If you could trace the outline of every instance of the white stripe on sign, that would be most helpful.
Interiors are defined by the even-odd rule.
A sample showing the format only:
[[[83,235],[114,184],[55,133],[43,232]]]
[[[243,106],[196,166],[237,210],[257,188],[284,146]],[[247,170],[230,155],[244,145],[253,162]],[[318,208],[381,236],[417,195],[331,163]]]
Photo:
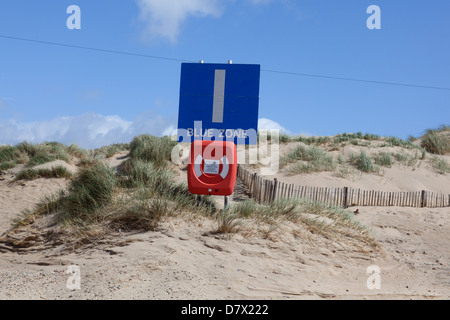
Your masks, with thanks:
[[[226,70],[215,70],[214,93],[213,106],[213,110],[212,123],[223,123],[224,102],[225,84],[225,78]]]

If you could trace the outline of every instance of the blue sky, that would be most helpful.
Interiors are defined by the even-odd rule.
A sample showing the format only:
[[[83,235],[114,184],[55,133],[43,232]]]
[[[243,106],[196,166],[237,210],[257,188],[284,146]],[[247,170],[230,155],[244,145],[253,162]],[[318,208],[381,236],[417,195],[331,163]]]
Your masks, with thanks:
[[[91,148],[118,142],[128,142],[136,135],[144,133],[162,135],[176,128],[180,85],[181,60],[225,63],[230,59],[237,63],[261,64],[259,119],[262,126],[269,128],[281,128],[292,134],[327,135],[358,131],[403,138],[420,135],[426,129],[450,123],[450,90],[444,90],[340,80],[300,75],[305,74],[437,87],[450,88],[450,2],[446,0],[425,1],[349,0],[136,0],[123,1],[88,0],[5,0],[0,3],[0,144],[15,144],[23,140],[34,142],[55,141]],[[161,59],[94,51],[5,38],[1,36],[13,37],[139,54],[170,59]],[[65,24],[69,16],[65,11],[72,4],[81,8],[81,30],[69,30]],[[371,4],[381,8],[381,30],[369,30],[365,24],[370,15],[366,11]],[[294,73],[275,73],[268,70]]]

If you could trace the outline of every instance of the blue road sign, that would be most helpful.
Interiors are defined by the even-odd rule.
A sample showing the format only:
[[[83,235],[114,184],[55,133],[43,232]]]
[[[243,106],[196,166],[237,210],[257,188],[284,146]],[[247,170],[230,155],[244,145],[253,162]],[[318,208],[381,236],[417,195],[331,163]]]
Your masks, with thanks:
[[[256,144],[256,136],[258,120],[260,73],[260,65],[225,64],[183,63],[181,71],[179,113],[178,124],[178,142],[191,142],[195,140],[221,140],[233,141],[237,144]]]

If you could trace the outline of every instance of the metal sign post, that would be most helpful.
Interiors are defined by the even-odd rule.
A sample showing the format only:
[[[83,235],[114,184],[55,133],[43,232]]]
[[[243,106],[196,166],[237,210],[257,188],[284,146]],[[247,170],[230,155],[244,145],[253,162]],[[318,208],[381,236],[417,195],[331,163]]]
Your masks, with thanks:
[[[229,196],[224,196],[224,208],[226,211],[229,207]]]

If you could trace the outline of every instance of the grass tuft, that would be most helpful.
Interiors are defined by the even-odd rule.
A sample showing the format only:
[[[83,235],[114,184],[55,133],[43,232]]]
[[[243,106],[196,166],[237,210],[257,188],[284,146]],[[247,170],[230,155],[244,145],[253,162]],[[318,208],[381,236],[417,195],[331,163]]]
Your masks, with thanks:
[[[280,227],[284,222],[288,221],[305,228],[311,233],[318,234],[330,239],[341,239],[352,238],[357,240],[372,247],[378,247],[368,228],[360,224],[349,211],[340,207],[328,206],[319,202],[315,202],[303,199],[294,199],[279,199],[270,204],[258,204],[253,200],[249,200],[233,205],[230,209],[231,212],[226,216],[220,216],[220,224],[222,232],[232,233],[240,231],[245,224],[245,219],[252,219],[270,226],[268,230],[273,231]]]
[[[231,211],[227,210],[225,210],[218,213],[217,216],[218,227],[215,231],[214,233],[221,233],[219,234],[228,233],[235,233],[239,231],[242,224],[242,220],[237,215]]]
[[[67,196],[61,200],[64,204],[62,212],[60,214],[60,220],[64,221],[82,219],[90,219],[94,217],[96,212],[107,205],[112,199],[116,182],[115,171],[104,164],[100,162],[90,167],[82,168],[74,178],[68,190]]]
[[[37,169],[24,169],[18,172],[15,177],[15,181],[22,180],[31,180],[41,178],[64,178],[68,179],[72,177],[73,174],[66,168],[62,166],[57,166],[50,169],[45,168]]]
[[[38,144],[32,144],[26,141],[14,146],[0,146],[0,168],[7,169],[15,167],[18,164],[25,164],[27,168],[57,160],[69,161],[71,158],[76,157],[82,159],[86,157],[87,152],[74,144],[68,147],[56,142],[46,142]]]
[[[128,188],[132,187],[145,186],[151,187],[156,190],[165,190],[172,184],[173,178],[173,174],[170,170],[156,166],[153,162],[149,162],[139,159],[132,159],[125,160],[120,169],[122,177],[121,181],[123,186]]]
[[[375,154],[373,161],[374,159],[375,164],[382,166],[389,167],[390,167],[394,164],[394,160],[392,154],[387,152],[379,152],[376,156]]]
[[[422,139],[421,145],[427,152],[439,155],[444,155],[450,152],[450,127],[444,125],[437,129],[428,129]]]
[[[129,151],[130,147],[130,144],[120,143],[117,144],[113,144],[92,150],[87,153],[94,159],[100,159],[109,158],[116,154],[117,153],[123,151]]]
[[[170,210],[170,202],[166,199],[149,199],[145,196],[143,196],[143,190],[141,190],[141,194],[134,197],[121,204],[115,211],[110,220],[111,225],[117,229],[117,227],[126,231],[137,230],[147,231],[154,230],[158,225],[162,218],[169,214]]]
[[[445,175],[448,173],[450,173],[450,165],[445,159],[438,156],[435,156],[431,158],[431,163],[433,168],[436,172],[440,174]]]
[[[7,162],[0,163],[0,170],[7,170],[15,167],[18,164],[14,161],[5,161]]]
[[[354,155],[354,154],[350,156],[350,162],[354,164],[358,170],[368,173],[368,172],[372,172],[374,169],[373,160],[367,155],[365,151],[361,151],[359,155]]]
[[[288,167],[288,173],[292,174],[305,173],[317,172],[324,171],[333,171],[337,165],[334,162],[333,157],[327,153],[322,149],[316,146],[311,147],[302,145],[298,145],[295,149],[286,155],[281,159],[281,166],[285,166],[290,163],[300,160],[302,162],[297,162]]]
[[[65,146],[59,143],[55,142],[47,142],[39,144],[32,144],[27,142],[23,142],[17,145],[17,150],[22,153],[24,153],[30,158],[26,166],[30,167],[42,164],[53,161],[58,159],[61,160],[68,161],[70,158]]]
[[[177,143],[171,140],[171,138],[166,136],[167,137],[158,138],[153,136],[147,135],[140,135],[133,139],[130,145],[130,157],[133,159],[138,159],[154,163],[157,167],[167,167],[168,162],[171,158],[171,153],[173,148]]]

